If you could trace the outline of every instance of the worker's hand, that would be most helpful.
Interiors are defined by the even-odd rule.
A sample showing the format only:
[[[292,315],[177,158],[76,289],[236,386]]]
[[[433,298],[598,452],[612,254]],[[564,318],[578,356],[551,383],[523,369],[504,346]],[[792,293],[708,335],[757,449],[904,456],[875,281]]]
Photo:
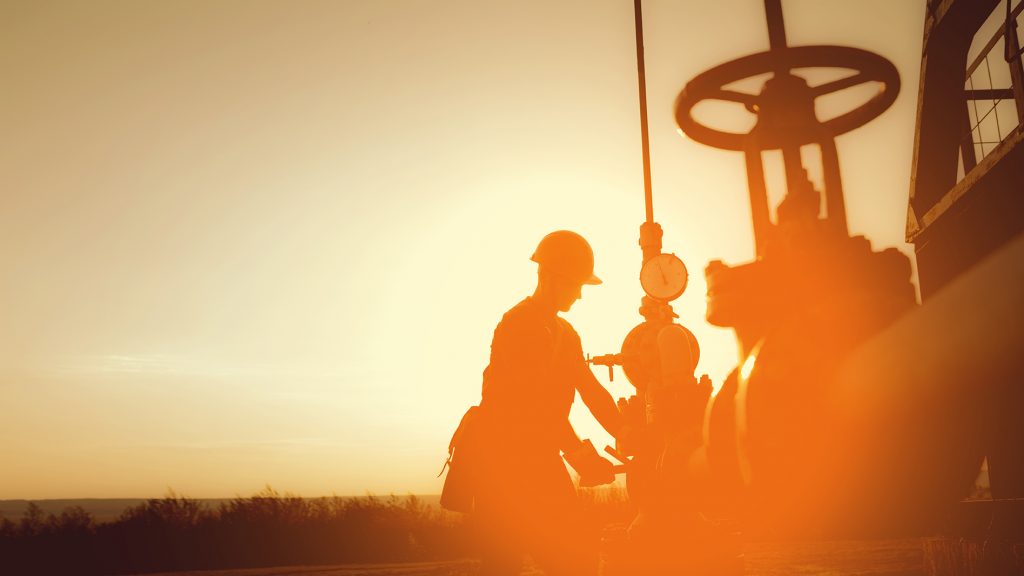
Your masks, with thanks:
[[[600,456],[590,441],[586,440],[581,442],[580,447],[569,453],[563,454],[566,460],[580,476],[580,487],[590,487],[614,482],[615,476],[612,462]]]

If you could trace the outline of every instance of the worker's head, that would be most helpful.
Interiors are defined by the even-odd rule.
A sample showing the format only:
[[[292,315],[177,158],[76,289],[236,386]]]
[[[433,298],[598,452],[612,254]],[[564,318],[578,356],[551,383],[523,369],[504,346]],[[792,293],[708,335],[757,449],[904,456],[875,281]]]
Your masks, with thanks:
[[[559,310],[565,312],[581,297],[582,286],[586,284],[595,285],[602,281],[593,274],[594,262],[594,255],[589,243],[579,234],[564,230],[550,233],[541,240],[531,259],[539,264],[537,295],[547,300]]]

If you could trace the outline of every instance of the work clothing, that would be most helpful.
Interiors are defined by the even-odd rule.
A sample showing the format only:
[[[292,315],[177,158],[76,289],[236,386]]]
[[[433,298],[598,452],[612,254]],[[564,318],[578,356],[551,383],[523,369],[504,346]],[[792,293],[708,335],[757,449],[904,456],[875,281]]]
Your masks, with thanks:
[[[586,535],[574,487],[560,455],[567,433],[569,412],[580,378],[593,378],[583,357],[579,336],[568,322],[527,298],[507,312],[495,330],[489,364],[485,371],[480,409],[483,447],[481,478],[476,503],[478,518],[489,545],[484,564],[485,574],[517,574],[523,552],[529,552],[548,575],[565,574],[582,575],[596,573],[596,539]]]

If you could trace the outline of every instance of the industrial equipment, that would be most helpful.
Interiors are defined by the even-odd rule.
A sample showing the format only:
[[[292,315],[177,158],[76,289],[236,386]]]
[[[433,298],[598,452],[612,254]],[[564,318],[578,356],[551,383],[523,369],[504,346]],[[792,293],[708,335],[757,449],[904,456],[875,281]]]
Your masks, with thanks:
[[[721,543],[701,514],[690,485],[689,459],[702,442],[702,415],[713,386],[708,376],[694,377],[701,350],[692,332],[678,322],[671,303],[685,292],[689,277],[686,265],[676,254],[662,252],[663,229],[654,221],[649,147],[641,1],[634,0],[634,5],[646,219],[640,227],[639,244],[643,255],[639,278],[644,293],[639,310],[643,320],[626,335],[619,353],[588,359],[592,364],[607,366],[613,379],[613,366],[620,365],[637,394],[618,402],[631,433],[606,451],[624,463],[629,496],[638,512],[627,530],[607,534],[604,574],[666,574],[697,567],[707,568],[720,557],[701,544],[713,541],[716,549]],[[737,565],[734,552],[729,569],[734,572]],[[690,551],[679,555],[681,545]]]
[[[764,0],[771,49],[712,68],[690,81],[676,100],[675,117],[682,132],[700,143],[745,154],[757,260],[736,267],[713,261],[707,266],[708,322],[735,330],[743,360],[712,401],[703,449],[718,512],[740,518],[747,533],[803,537],[926,533],[940,525],[957,501],[969,493],[985,452],[983,437],[994,412],[993,398],[1019,398],[1005,391],[1013,385],[1009,359],[979,348],[978,339],[1008,339],[1011,344],[985,342],[994,349],[1019,342],[1020,327],[1000,319],[1001,315],[1020,318],[1021,300],[987,286],[1002,268],[1009,283],[1021,289],[1020,273],[1005,269],[1020,259],[1012,246],[1000,253],[1001,267],[974,269],[940,296],[917,308],[909,259],[894,249],[873,251],[865,237],[849,236],[835,137],[863,125],[885,111],[896,98],[901,84],[894,66],[880,56],[858,49],[833,46],[787,46],[780,0]],[[693,117],[694,106],[706,98],[736,102],[758,117],[749,133],[728,133],[705,126]],[[835,118],[819,120],[814,105],[815,98],[866,82],[878,84],[877,94],[859,107]],[[761,155],[767,150],[780,150],[785,164],[786,194],[771,222]],[[822,160],[823,200],[805,173],[800,152],[805,146],[818,146]],[[850,74],[813,87],[800,75],[801,68],[849,68]],[[738,80],[770,73],[759,94],[740,92],[732,87]],[[981,310],[976,299],[984,291],[992,298]],[[961,365],[953,368],[947,356],[955,356]],[[918,165],[922,179],[930,167]]]
[[[1024,240],[1021,236],[1022,164],[1006,160],[1020,155],[1024,83],[1015,20],[1022,10],[1007,5],[1004,41],[1013,84],[1010,89],[967,90],[967,100],[1017,98],[1017,126],[984,162],[975,157],[976,145],[963,144],[965,123],[935,128],[958,113],[964,94],[950,90],[945,70],[931,66],[928,57],[954,63],[968,51],[963,30],[975,31],[997,2],[929,1],[929,29],[936,53],[925,55],[908,238],[918,241],[924,304],[918,307],[909,258],[895,249],[873,250],[867,238],[849,235],[835,138],[876,118],[896,100],[901,80],[893,64],[877,54],[845,46],[788,46],[780,0],[764,0],[771,48],[712,68],[689,81],[674,105],[680,131],[699,143],[745,154],[756,260],[737,266],[713,260],[706,268],[709,323],[735,330],[742,360],[711,401],[700,433],[686,411],[701,402],[701,386],[692,376],[700,350],[690,333],[675,323],[669,302],[686,288],[685,266],[661,252],[661,231],[652,217],[640,8],[635,1],[648,219],[641,229],[644,322],[629,332],[620,353],[592,359],[593,364],[622,365],[638,396],[621,404],[644,431],[639,447],[620,451],[635,456],[626,469],[631,495],[639,510],[625,558],[615,557],[612,567],[633,564],[633,573],[726,572],[735,568],[708,518],[730,518],[749,535],[802,538],[929,534],[943,527],[972,486],[985,456],[998,464],[1003,492],[1012,500],[1024,495],[1024,425],[1017,363],[1024,334]],[[738,103],[757,119],[746,134],[713,129],[694,118],[694,106],[707,99]],[[854,109],[830,119],[819,119],[814,99],[865,83],[877,85],[876,95]],[[785,170],[786,193],[771,219],[762,155],[780,150]],[[807,176],[800,149],[812,146],[820,150],[822,181],[820,192]],[[811,86],[804,69],[839,67],[849,74]],[[959,148],[966,177],[957,185],[951,167],[935,167],[939,156],[948,161]],[[759,93],[740,92],[737,82],[767,74]],[[993,515],[993,525],[1012,525],[1022,514]],[[719,557],[693,555],[694,541]],[[995,188],[986,197],[972,188]],[[925,134],[949,137],[931,142]],[[955,14],[969,15],[967,27]]]

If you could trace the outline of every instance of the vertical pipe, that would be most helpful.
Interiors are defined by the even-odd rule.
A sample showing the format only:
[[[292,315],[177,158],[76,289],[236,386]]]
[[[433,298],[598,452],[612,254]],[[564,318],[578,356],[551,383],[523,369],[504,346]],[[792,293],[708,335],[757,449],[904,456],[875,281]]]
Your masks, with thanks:
[[[653,204],[650,159],[646,87],[641,0],[634,0],[634,13],[639,93],[642,152],[645,198],[646,222],[653,223]]]
[[[756,144],[756,139],[751,138],[745,152],[747,172],[748,188],[757,258],[763,257],[768,238],[770,223],[768,208],[767,194],[764,177],[761,151]]]
[[[802,165],[801,148],[799,145],[791,145],[783,147],[781,151],[783,157],[787,188],[786,195],[799,195],[806,185],[806,173]]]
[[[839,233],[843,235],[848,235],[848,231],[845,208],[845,203],[839,166],[838,155],[834,139],[828,136],[822,138],[819,144],[823,170],[823,178],[827,218],[832,227]]]
[[[778,74],[786,72],[789,68],[781,56],[782,51],[786,49],[787,43],[781,4],[781,0],[765,0],[765,10],[768,27],[770,47],[772,51],[777,53],[772,60],[774,71]]]

